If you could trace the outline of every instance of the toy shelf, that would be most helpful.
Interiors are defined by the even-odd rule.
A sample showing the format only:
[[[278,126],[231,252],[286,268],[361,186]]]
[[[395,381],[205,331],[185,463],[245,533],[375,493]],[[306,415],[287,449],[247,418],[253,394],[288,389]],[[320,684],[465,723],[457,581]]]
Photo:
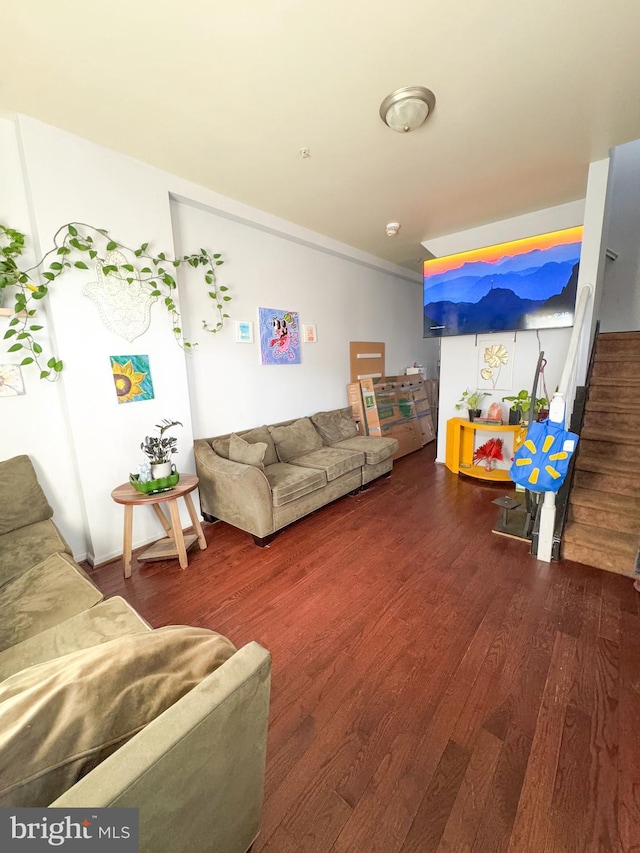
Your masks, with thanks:
[[[526,429],[519,425],[505,425],[476,423],[464,418],[451,418],[447,422],[446,457],[445,461],[446,467],[454,473],[489,481],[500,482],[511,482],[507,468],[495,468],[488,472],[484,466],[473,465],[473,458],[476,447],[476,441],[477,433],[485,432],[506,439],[503,454],[506,461],[512,456],[515,446],[524,436]]]

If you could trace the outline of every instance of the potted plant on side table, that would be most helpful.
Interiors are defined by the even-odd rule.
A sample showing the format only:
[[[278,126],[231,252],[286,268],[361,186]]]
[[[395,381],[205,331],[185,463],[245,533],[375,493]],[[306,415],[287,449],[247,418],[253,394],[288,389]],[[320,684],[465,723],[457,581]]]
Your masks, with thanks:
[[[523,422],[529,422],[531,419],[530,413],[531,405],[531,396],[526,389],[521,389],[516,396],[505,396],[501,400],[511,403],[509,414],[509,423],[513,425]],[[536,417],[549,408],[549,404],[547,399],[543,397],[535,399],[534,410]]]
[[[489,393],[477,390],[472,392],[467,389],[462,393],[461,398],[456,405],[456,409],[468,409],[468,417],[470,421],[474,421],[476,417],[480,417],[481,413],[480,403],[485,397],[490,396]]]
[[[175,468],[172,464],[171,459],[172,455],[177,452],[177,438],[165,435],[168,430],[177,425],[182,426],[181,422],[164,419],[155,428],[159,431],[159,436],[146,436],[144,440],[140,445],[151,465],[151,475],[154,480],[168,477],[173,473]]]

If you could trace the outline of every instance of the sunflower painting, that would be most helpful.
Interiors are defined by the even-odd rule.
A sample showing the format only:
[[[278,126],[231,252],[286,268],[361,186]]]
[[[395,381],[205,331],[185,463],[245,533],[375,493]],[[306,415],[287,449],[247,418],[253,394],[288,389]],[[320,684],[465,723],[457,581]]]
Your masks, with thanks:
[[[110,356],[111,365],[118,403],[138,402],[154,398],[153,386],[150,372],[149,359],[148,355],[136,355],[132,356]]]

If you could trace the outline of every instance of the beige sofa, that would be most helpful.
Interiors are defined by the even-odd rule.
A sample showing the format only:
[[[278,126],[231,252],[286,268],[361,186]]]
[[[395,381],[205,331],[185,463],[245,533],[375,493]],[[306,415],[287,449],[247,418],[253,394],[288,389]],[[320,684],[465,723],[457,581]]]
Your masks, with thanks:
[[[258,834],[263,793],[270,678],[270,655],[255,642],[236,650],[228,640],[215,632],[178,625],[153,630],[121,597],[106,600],[71,556],[68,547],[51,518],[52,513],[27,455],[0,462],[0,807],[129,807],[139,809],[140,850],[149,853],[210,851],[244,853]]]
[[[221,520],[252,534],[257,545],[266,545],[278,530],[344,495],[356,492],[378,477],[390,474],[398,447],[396,439],[359,435],[349,407],[230,434],[195,440],[194,450],[203,518],[208,521]]]

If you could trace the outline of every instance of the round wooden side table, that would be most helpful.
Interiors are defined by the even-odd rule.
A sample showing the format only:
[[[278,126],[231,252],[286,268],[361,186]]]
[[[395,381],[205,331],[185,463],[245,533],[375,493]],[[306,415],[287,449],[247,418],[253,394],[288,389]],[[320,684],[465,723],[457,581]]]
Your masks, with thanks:
[[[133,513],[134,506],[148,505],[153,508],[167,535],[137,556],[139,560],[160,560],[178,556],[181,569],[186,569],[188,564],[187,552],[197,541],[201,550],[206,549],[207,543],[190,494],[197,486],[199,481],[197,476],[190,474],[181,474],[178,484],[170,490],[155,494],[147,495],[138,491],[128,482],[119,486],[112,491],[111,496],[115,502],[124,505],[124,530],[123,547],[124,577],[128,579],[131,575]],[[177,501],[180,496],[184,499],[195,533],[185,535],[182,529]],[[169,520],[159,506],[166,503],[169,511]]]

